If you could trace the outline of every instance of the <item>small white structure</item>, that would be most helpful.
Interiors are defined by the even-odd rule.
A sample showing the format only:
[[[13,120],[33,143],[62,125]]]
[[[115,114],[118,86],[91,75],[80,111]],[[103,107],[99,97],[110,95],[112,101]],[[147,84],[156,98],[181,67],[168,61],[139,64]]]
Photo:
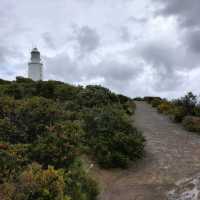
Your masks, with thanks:
[[[37,48],[34,48],[31,52],[31,60],[28,64],[28,78],[29,78],[35,81],[38,81],[43,79],[43,65],[41,61],[40,54],[40,53]]]

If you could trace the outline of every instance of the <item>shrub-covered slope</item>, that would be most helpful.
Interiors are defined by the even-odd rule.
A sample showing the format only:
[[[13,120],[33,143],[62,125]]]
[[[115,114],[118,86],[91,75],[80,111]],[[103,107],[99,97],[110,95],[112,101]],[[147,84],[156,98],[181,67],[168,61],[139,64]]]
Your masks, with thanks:
[[[95,200],[98,193],[97,183],[93,181],[87,172],[86,166],[81,162],[83,155],[88,156],[91,160],[95,161],[102,167],[106,168],[127,167],[129,163],[142,157],[144,149],[144,138],[140,132],[132,126],[130,116],[134,114],[135,106],[134,102],[129,98],[122,95],[117,95],[109,90],[100,86],[77,87],[57,81],[35,82],[29,79],[19,77],[14,81],[10,82],[8,81],[0,80],[0,194],[6,200],[30,200],[34,199],[49,200]]]

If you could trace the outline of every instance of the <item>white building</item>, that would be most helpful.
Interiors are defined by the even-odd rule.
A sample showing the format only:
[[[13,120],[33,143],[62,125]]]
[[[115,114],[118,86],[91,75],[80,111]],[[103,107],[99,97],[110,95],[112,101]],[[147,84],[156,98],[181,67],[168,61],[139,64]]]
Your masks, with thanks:
[[[40,53],[37,48],[34,48],[31,52],[31,60],[28,64],[28,78],[29,78],[35,81],[38,81],[43,79],[43,65],[41,61],[40,54]]]

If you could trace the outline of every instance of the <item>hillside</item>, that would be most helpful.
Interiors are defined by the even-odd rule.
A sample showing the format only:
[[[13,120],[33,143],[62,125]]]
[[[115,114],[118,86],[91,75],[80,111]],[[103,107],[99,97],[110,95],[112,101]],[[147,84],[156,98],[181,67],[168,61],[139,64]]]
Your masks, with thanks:
[[[127,168],[133,162],[143,157],[144,153],[144,144],[145,140],[141,133],[132,124],[131,117],[134,113],[135,109],[135,103],[129,98],[122,95],[118,95],[103,87],[97,86],[78,87],[56,81],[43,81],[35,82],[29,79],[18,77],[15,81],[11,81],[0,80],[0,199],[5,200],[93,200],[97,198],[99,191],[98,183],[94,181],[90,173],[91,163],[95,163],[102,168]]]

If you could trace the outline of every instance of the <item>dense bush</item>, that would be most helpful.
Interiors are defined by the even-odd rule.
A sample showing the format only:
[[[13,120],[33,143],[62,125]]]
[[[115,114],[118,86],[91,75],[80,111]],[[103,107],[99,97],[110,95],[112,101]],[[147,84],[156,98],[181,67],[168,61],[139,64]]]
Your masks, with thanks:
[[[183,124],[184,126],[187,130],[200,133],[200,117],[196,117],[188,116],[183,120]]]
[[[159,104],[158,108],[157,108],[159,113],[168,114],[170,114],[171,113],[173,109],[173,106],[170,102],[164,101]]]
[[[103,167],[107,168],[120,166],[121,167],[126,167],[131,160],[135,160],[142,157],[144,152],[143,153],[144,147],[144,137],[134,128],[132,126],[125,112],[124,112],[116,108],[106,107],[103,109],[98,109],[89,114],[85,116],[85,131],[86,131],[89,145],[92,149],[92,151],[99,164]]]
[[[194,116],[200,117],[200,105],[197,105],[194,109]]]
[[[48,126],[52,126],[62,118],[64,114],[61,108],[54,101],[41,97],[34,97],[30,99],[20,100],[22,101],[17,101],[12,98],[8,97],[2,97],[0,100],[0,139],[12,143],[29,143],[35,141],[37,138],[46,134]]]
[[[64,174],[66,175],[64,176],[65,184],[65,190],[67,194],[68,195],[69,195],[72,200],[94,200],[96,199],[99,192],[99,188],[96,182],[89,176],[88,175],[82,163],[80,160],[76,160],[71,167],[70,167],[68,172]]]
[[[37,199],[44,200],[96,200],[98,193],[98,188],[96,182],[90,178],[89,173],[81,163],[80,158],[85,157],[94,158],[103,167],[127,167],[130,162],[142,157],[144,152],[144,138],[140,132],[132,126],[131,116],[135,110],[135,103],[129,98],[123,95],[116,95],[106,88],[99,86],[76,87],[71,85],[56,81],[40,81],[36,82],[22,77],[17,77],[16,81],[6,81],[0,80],[0,191],[3,192],[3,200],[33,200]]]
[[[126,101],[128,102],[124,103],[123,108],[128,115],[133,115],[134,114],[136,109],[136,105],[134,101]]]
[[[151,101],[151,105],[154,107],[158,107],[161,103],[163,101],[159,98],[155,98]]]
[[[178,123],[182,122],[184,118],[187,114],[187,113],[184,107],[180,106],[175,106],[177,107],[174,107],[170,114],[172,114],[172,118],[174,122]]]
[[[0,144],[0,184],[4,181],[12,178],[16,178],[24,167],[29,163],[29,161],[27,157],[27,153],[28,145],[20,145],[22,144],[16,145]]]
[[[83,131],[82,130],[78,124],[74,122],[65,122],[65,124],[63,125],[58,125],[49,128],[47,136],[43,137],[36,141],[31,145],[29,147],[29,151],[28,155],[29,155],[31,160],[36,161],[46,167],[49,165],[55,166],[57,168],[65,168],[70,166],[70,165],[80,153],[80,146],[83,135]]]
[[[185,111],[187,114],[188,115],[193,115],[194,113],[194,108],[196,107],[197,101],[197,96],[196,96],[191,92],[188,93],[188,94],[183,97],[179,99],[177,99],[173,101],[174,105],[183,107]]]
[[[16,143],[14,142],[19,141],[22,135],[17,128],[15,124],[11,123],[11,121],[7,118],[2,118],[4,119],[0,119],[0,140],[12,143]],[[25,138],[25,135],[24,136]]]
[[[118,96],[113,93],[109,90],[100,86],[92,86],[90,85],[88,86],[78,94],[78,104],[82,106],[91,108],[94,107],[99,106],[110,105],[114,103],[119,103],[119,99]]]
[[[144,101],[149,102],[147,103],[151,103],[153,100],[158,99],[156,100],[161,100],[161,98],[159,97],[154,97],[146,96],[148,97],[144,97]]]
[[[15,181],[11,182],[7,182],[3,184],[1,188],[3,192],[3,198],[6,200],[34,200],[38,199],[45,200],[70,200],[70,199],[65,193],[65,184],[62,171],[57,171],[52,167],[47,168],[49,169],[43,170],[40,165],[35,164],[31,164],[27,169],[23,171]]]

